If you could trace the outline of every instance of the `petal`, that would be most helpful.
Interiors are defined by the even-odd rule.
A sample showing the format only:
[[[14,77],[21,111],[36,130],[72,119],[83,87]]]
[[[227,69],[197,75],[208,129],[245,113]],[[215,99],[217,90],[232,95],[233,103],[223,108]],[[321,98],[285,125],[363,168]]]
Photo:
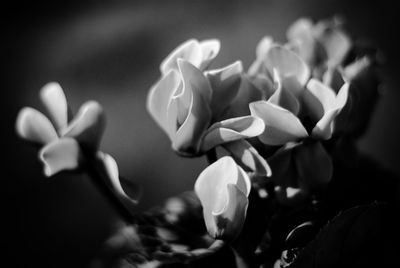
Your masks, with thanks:
[[[182,60],[178,60],[178,64],[182,75],[184,91],[188,91],[191,93],[190,105],[188,114],[182,125],[178,128],[172,144],[173,149],[184,154],[197,154],[199,149],[201,138],[211,122],[211,112],[209,106],[211,95],[211,89],[209,83],[200,70],[199,70],[191,64]],[[181,96],[177,96],[176,98],[184,97],[184,92],[183,91]]]
[[[97,150],[102,135],[105,127],[105,118],[104,114],[103,109],[97,102],[93,101],[88,101],[82,105],[78,113],[71,122],[65,131],[63,136],[68,137],[72,137],[76,139],[80,144],[92,150]]]
[[[308,67],[304,61],[297,55],[293,52],[281,46],[272,46],[269,50],[265,58],[264,62],[269,72],[273,75],[273,69],[276,68],[282,77],[288,77],[292,76],[296,77],[298,81],[301,85],[305,85],[310,75],[310,71]]]
[[[250,114],[249,105],[250,102],[256,101],[264,99],[264,95],[263,90],[257,87],[250,81],[250,77],[244,75],[241,80],[241,84],[239,90],[235,99],[230,107],[230,111],[233,116],[242,116]]]
[[[328,28],[324,30],[318,39],[325,49],[328,56],[328,66],[334,66],[338,65],[342,62],[352,46],[350,38],[343,32],[337,29]]]
[[[68,108],[66,98],[64,93],[60,85],[56,82],[52,82],[47,84],[42,88],[40,92],[40,96],[41,100],[48,111],[51,118],[55,126],[60,134],[67,126],[68,122]]]
[[[269,145],[281,145],[292,141],[296,141],[300,139],[308,137],[308,133],[298,118],[294,114],[287,110],[268,102],[264,101],[260,101],[256,102],[250,103],[251,114],[255,116],[259,117],[264,121],[265,125],[265,131],[258,137],[262,142]]]
[[[68,170],[74,170],[78,168],[80,163],[82,160],[82,154],[79,145],[75,139],[69,138],[61,138],[61,139],[48,144],[39,152],[39,157],[44,165],[44,174],[48,177],[52,176],[57,173],[61,171]]]
[[[306,18],[300,18],[290,26],[287,32],[287,38],[289,42],[296,46],[296,49],[300,57],[304,59],[307,63],[313,63],[315,56],[315,51],[316,41],[313,35],[313,23],[310,19]]]
[[[16,124],[16,130],[19,136],[29,141],[41,144],[46,144],[54,141],[58,139],[58,136],[53,126],[46,116],[41,113],[35,109],[28,107],[24,107],[19,113],[17,117]]]
[[[235,160],[238,163],[242,166],[260,176],[271,176],[271,169],[266,160],[259,154],[255,148],[250,145],[251,144],[246,141],[242,139],[236,141],[224,144],[223,146],[231,155]]]
[[[126,200],[131,204],[137,204],[141,193],[140,187],[134,183],[130,183],[129,196],[125,191],[121,184],[118,168],[117,164],[114,158],[107,154],[100,152],[98,155],[100,160],[103,162],[104,167],[107,174],[107,177],[114,191],[122,200]]]
[[[221,144],[237,140],[246,138],[255,137],[261,134],[264,130],[265,126],[263,121],[259,118],[252,116],[243,116],[245,117],[240,117],[228,119],[214,124],[208,129],[204,136],[202,144],[202,151],[205,152]]]
[[[297,115],[300,109],[300,105],[298,101],[295,96],[291,93],[291,91],[286,89],[282,87],[281,80],[279,76],[278,72],[275,68],[274,71],[274,81],[276,86],[276,90],[271,96],[268,100],[268,102],[272,103],[281,107],[288,110],[294,114]]]
[[[308,188],[312,189],[328,183],[331,180],[333,172],[333,166],[331,158],[323,147],[320,142],[312,142],[308,143],[304,143],[301,145],[294,148],[294,159],[299,175],[302,179]]]
[[[206,76],[210,83],[212,91],[211,108],[213,115],[214,119],[219,117],[228,107],[237,95],[241,81],[241,75],[243,71],[243,67],[241,61],[236,61],[236,62],[225,67],[220,69],[214,70],[207,72]]]
[[[227,156],[221,158],[203,170],[197,179],[194,187],[195,191],[201,202],[204,210],[210,212],[217,212],[221,211],[225,208],[227,200],[227,185],[230,184],[236,185],[239,190],[248,196],[250,189],[250,180],[246,173],[239,167],[231,157]]]
[[[224,156],[206,168],[199,176],[195,184],[195,191],[203,207],[203,214],[207,228],[212,236],[215,237],[227,239],[235,237],[240,231],[242,225],[239,226],[236,224],[241,222],[245,216],[247,208],[247,198],[249,194],[251,185],[250,180],[246,173],[239,167],[231,157]]]
[[[247,210],[248,206],[248,198],[243,192],[239,190],[237,186],[232,184],[227,184],[227,200],[226,205],[222,211],[216,212],[212,212],[214,223],[210,224],[206,224],[209,233],[216,239],[221,239],[225,241],[233,241],[240,233],[243,227],[246,217]]]
[[[264,58],[271,47],[272,47],[273,43],[273,38],[269,36],[266,36],[261,39],[256,48],[256,57],[259,58]]]
[[[310,79],[306,87],[306,89],[314,95],[320,102],[325,112],[335,107],[336,103],[336,95],[335,93],[330,87],[326,86],[321,82],[315,79]]]
[[[220,50],[220,41],[216,39],[211,39],[207,40],[204,40],[200,42],[200,48],[202,53],[202,57],[200,65],[196,66],[197,67],[202,71],[209,67],[212,61],[218,54]]]
[[[168,133],[168,121],[167,116],[168,112],[168,106],[171,101],[172,97],[178,88],[180,83],[180,78],[177,72],[173,70],[171,70],[155,85],[151,88],[147,98],[147,109],[152,117],[161,128]]]
[[[196,66],[200,65],[202,58],[202,52],[198,41],[194,39],[190,39],[179,46],[170,53],[162,62],[160,66],[160,70],[163,76],[167,74],[170,70],[174,70],[178,71],[178,65],[177,61],[179,58],[184,59]]]
[[[330,110],[326,111],[321,119],[317,123],[312,131],[311,136],[315,138],[326,139],[324,140],[331,138],[334,128],[334,121],[337,116],[343,108],[346,103],[348,98],[349,84],[345,83],[339,91],[332,106]]]

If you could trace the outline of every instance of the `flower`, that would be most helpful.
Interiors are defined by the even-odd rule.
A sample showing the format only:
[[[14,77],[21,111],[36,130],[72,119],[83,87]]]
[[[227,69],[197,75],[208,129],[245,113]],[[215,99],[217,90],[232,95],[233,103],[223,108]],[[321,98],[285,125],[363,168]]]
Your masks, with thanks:
[[[239,166],[235,162],[231,157],[225,156],[209,166],[200,174],[195,184],[195,191],[203,207],[203,214],[207,229],[210,235],[216,239],[222,239],[226,241],[233,241],[241,231],[245,220],[248,204],[248,198],[250,191],[251,185],[249,177],[245,171]]]
[[[346,103],[349,89],[349,84],[344,84],[337,94],[330,88],[326,86],[321,82],[315,79],[311,79],[298,97],[302,101],[301,112],[297,115],[293,112],[298,110],[289,105],[289,109],[277,105],[270,101],[258,101],[250,104],[250,108],[252,115],[257,116],[263,120],[265,124],[265,131],[259,136],[259,140],[264,144],[277,146],[282,146],[273,156],[269,158],[274,174],[272,178],[277,184],[277,190],[281,196],[281,200],[295,200],[299,195],[303,195],[316,186],[327,183],[331,179],[332,173],[332,165],[330,157],[320,142],[331,138],[334,128],[334,121]]]
[[[309,18],[301,18],[292,24],[287,31],[287,39],[292,47],[309,65],[312,68],[322,65],[323,68],[329,68],[337,66],[341,64],[348,53],[352,45],[350,38],[347,35],[340,27],[342,23],[340,19],[336,18],[331,20],[321,21],[315,24]]]
[[[147,100],[147,109],[158,125],[164,130],[171,140],[173,149],[182,156],[197,156],[205,153],[214,147],[227,144],[228,148],[230,143],[259,135],[265,129],[262,120],[250,115],[240,117],[226,118],[230,106],[237,94],[241,78],[242,64],[240,60],[220,69],[210,70],[204,73],[201,68],[209,64],[210,57],[204,57],[204,53],[200,53],[202,46],[195,41],[189,41],[177,48],[161,65],[162,77],[150,90]],[[256,155],[253,159],[258,159],[258,167],[263,167],[260,173],[269,174],[269,168],[266,162]],[[178,57],[183,54],[186,59]],[[205,55],[214,55],[214,53],[209,53]],[[242,158],[242,154],[236,158]]]
[[[84,103],[79,110],[76,116],[69,120],[68,106],[65,95],[60,85],[54,81],[45,85],[40,92],[40,97],[50,116],[50,119],[36,109],[28,107],[24,107],[18,114],[16,124],[16,129],[19,136],[28,141],[40,146],[39,157],[44,166],[44,174],[48,177],[52,176],[64,170],[76,170],[88,163],[93,161],[95,166],[105,178],[106,183],[116,192],[121,199],[136,202],[139,193],[131,194],[132,198],[127,195],[121,185],[118,173],[118,167],[114,159],[109,155],[98,151],[101,137],[105,127],[105,118],[103,108],[96,101],[89,101]],[[134,188],[130,184],[130,190]]]

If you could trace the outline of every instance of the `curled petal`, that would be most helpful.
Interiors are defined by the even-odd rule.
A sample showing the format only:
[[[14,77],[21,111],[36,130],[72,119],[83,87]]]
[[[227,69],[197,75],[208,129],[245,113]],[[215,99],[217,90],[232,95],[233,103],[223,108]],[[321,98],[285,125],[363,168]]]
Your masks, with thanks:
[[[167,74],[170,70],[174,70],[178,71],[178,65],[177,60],[181,58],[186,60],[196,66],[200,65],[202,57],[202,53],[198,41],[194,39],[190,39],[179,46],[170,53],[162,62],[160,66],[160,70],[163,76]]]
[[[60,85],[56,82],[52,82],[47,84],[42,88],[40,92],[40,96],[41,100],[48,111],[51,118],[55,126],[60,134],[67,126],[68,122],[68,108],[66,98],[64,93]]]
[[[247,207],[247,198],[250,192],[250,180],[248,176],[235,162],[231,157],[223,157],[209,166],[200,174],[195,184],[195,191],[201,202],[206,225],[211,235],[217,238],[231,239],[237,236],[243,225],[237,226],[245,218]]]
[[[99,152],[99,157],[102,161],[104,165],[107,176],[114,192],[117,193],[118,197],[129,202],[131,204],[137,204],[140,196],[141,191],[137,184],[131,183],[129,189],[129,195],[124,189],[122,185],[120,180],[118,167],[116,162],[114,158],[107,154]]]
[[[317,137],[323,139],[329,139],[332,135],[334,128],[334,121],[337,116],[346,104],[348,98],[349,84],[345,83],[339,91],[337,97],[336,95],[333,104],[325,104],[325,107],[327,107],[330,109],[325,111],[323,116],[317,123],[312,132],[311,137]]]
[[[79,166],[82,161],[82,154],[79,145],[75,139],[69,138],[62,138],[59,140],[57,140],[46,145],[39,153],[39,157],[41,161],[44,165],[44,174],[48,177],[52,176],[57,173],[61,171],[68,170],[76,170]]]
[[[225,241],[233,241],[241,231],[243,227],[246,218],[246,214],[248,206],[248,198],[243,192],[239,190],[237,186],[232,184],[227,184],[227,204],[225,208],[218,213],[212,212],[214,223],[207,225],[208,231],[212,237],[224,240]]]
[[[329,87],[325,85],[321,82],[315,79],[310,79],[310,80],[307,85],[307,90],[311,92],[320,102],[323,108],[324,112],[326,112],[332,109],[336,106],[336,95],[334,91]]]
[[[269,49],[264,61],[265,64],[270,74],[273,74],[273,68],[277,69],[279,73],[282,77],[288,77],[292,76],[296,77],[299,83],[303,86],[305,85],[310,75],[310,71],[308,67],[304,61],[297,55],[293,52],[281,46],[274,46]]]
[[[292,92],[286,88],[283,88],[282,85],[281,80],[279,76],[278,72],[275,68],[274,71],[274,81],[276,86],[276,90],[271,96],[268,100],[269,102],[282,107],[290,111],[294,114],[297,115],[300,109],[300,105],[299,102]]]
[[[212,91],[211,108],[213,114],[213,118],[218,118],[228,107],[234,99],[238,92],[241,81],[241,75],[243,71],[243,67],[241,61],[236,61],[236,62],[225,67],[217,70],[208,71],[206,75],[210,83]]]
[[[75,138],[80,144],[92,150],[97,150],[98,146],[105,127],[105,118],[104,114],[103,109],[97,102],[93,101],[88,101],[82,105],[78,113],[68,126],[63,135],[63,136]]]
[[[264,130],[265,126],[263,121],[259,118],[252,116],[243,116],[245,117],[240,117],[228,119],[214,124],[207,131],[204,136],[202,144],[202,151],[206,152],[210,149],[215,147],[221,144],[237,140],[246,138],[255,137],[261,134]]]
[[[46,144],[54,141],[58,139],[58,136],[53,126],[46,116],[41,113],[35,109],[28,107],[24,107],[19,113],[17,117],[16,124],[16,130],[19,136],[29,141],[41,144]]]
[[[273,43],[273,38],[269,36],[264,36],[258,44],[256,48],[256,56],[257,58],[261,58],[265,57],[270,48],[272,47]]]
[[[259,117],[265,122],[265,131],[258,137],[262,142],[269,145],[281,145],[292,141],[296,141],[300,139],[308,137],[308,133],[298,118],[294,114],[289,111],[269,102],[263,101],[251,102],[250,105],[251,115]]]
[[[147,109],[153,118],[162,129],[168,133],[168,117],[167,119],[168,111],[168,107],[171,101],[172,97],[178,88],[180,83],[180,78],[177,72],[173,70],[171,70],[155,85],[151,88],[147,98]]]
[[[201,70],[204,70],[209,67],[209,66],[214,58],[216,57],[220,50],[220,41],[216,39],[210,39],[208,40],[204,40],[200,42],[200,47],[202,54],[201,62],[199,66],[195,66]]]
[[[272,172],[270,167],[267,162],[257,151],[253,146],[245,140],[241,139],[230,143],[223,144],[223,146],[231,155],[235,160],[238,163],[242,166],[260,176],[271,176]]]
[[[197,154],[200,148],[200,142],[203,135],[210,123],[211,119],[211,112],[209,107],[209,103],[211,98],[211,89],[207,80],[201,72],[191,64],[182,60],[178,60],[179,67],[182,75],[184,86],[184,91],[190,91],[190,104],[188,113],[186,119],[178,129],[174,138],[172,146],[175,150],[184,154]],[[175,97],[179,98],[180,96]]]
[[[333,166],[331,158],[323,147],[320,142],[312,142],[308,143],[303,143],[301,146],[297,146],[294,150],[294,159],[298,173],[300,177],[304,182],[307,187],[312,189],[328,183],[331,180],[333,172]]]

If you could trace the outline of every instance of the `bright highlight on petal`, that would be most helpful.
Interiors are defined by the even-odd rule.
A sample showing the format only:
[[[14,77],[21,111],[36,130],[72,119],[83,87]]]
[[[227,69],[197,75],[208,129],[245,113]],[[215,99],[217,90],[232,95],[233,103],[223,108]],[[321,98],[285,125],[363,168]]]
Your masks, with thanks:
[[[289,111],[269,102],[265,101],[259,101],[250,103],[251,114],[260,118],[264,121],[265,125],[265,129],[263,133],[258,137],[263,143],[271,145],[282,145],[288,142],[295,141],[304,138],[308,137],[308,133],[298,118],[294,114]]]
[[[69,138],[63,138],[61,139],[50,143],[43,147],[39,154],[40,159],[44,165],[44,172],[47,177],[53,176],[55,174],[61,171],[68,170],[74,170],[78,168],[82,158],[81,151],[79,145],[75,139]]]
[[[41,145],[49,143],[54,141],[58,139],[58,136],[53,126],[46,116],[45,116],[40,112],[35,109],[28,107],[24,107],[19,113],[17,117],[16,124],[16,130],[19,136],[29,141],[41,144]]]
[[[68,110],[67,101],[64,93],[60,85],[56,82],[52,82],[47,84],[42,88],[40,92],[40,96],[41,100],[48,111],[51,119],[53,122],[58,132],[61,133],[67,127],[68,121]]]
[[[255,137],[261,134],[264,130],[265,126],[263,121],[259,118],[252,116],[243,116],[245,117],[240,117],[228,119],[214,124],[207,131],[204,136],[202,146],[202,151],[206,152],[210,149],[224,143],[246,138]]]
[[[199,198],[203,207],[203,213],[208,232],[212,237],[229,241],[234,240],[240,232],[243,226],[246,215],[248,203],[248,197],[251,185],[248,175],[235,162],[231,157],[223,157],[206,168],[199,176],[195,184],[195,191]]]
[[[88,148],[92,149],[97,150],[102,135],[105,127],[105,118],[104,114],[103,109],[100,104],[94,101],[88,101],[82,105],[78,113],[75,117],[71,122],[68,127],[65,131],[63,136],[68,137],[72,137],[76,139],[80,144]]]

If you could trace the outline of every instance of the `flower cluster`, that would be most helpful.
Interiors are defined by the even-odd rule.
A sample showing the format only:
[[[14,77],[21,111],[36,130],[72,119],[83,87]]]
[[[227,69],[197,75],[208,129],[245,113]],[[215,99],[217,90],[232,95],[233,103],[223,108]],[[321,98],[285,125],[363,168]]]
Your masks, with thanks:
[[[241,61],[216,69],[210,67],[220,51],[220,41],[213,39],[200,41],[193,39],[186,41],[170,53],[160,64],[160,77],[150,89],[147,99],[147,109],[154,120],[170,139],[172,149],[179,155],[185,157],[208,156],[209,164],[199,175],[194,185],[194,193],[189,202],[172,202],[159,212],[143,217],[138,214],[132,215],[131,226],[125,228],[108,242],[108,250],[130,252],[131,264],[145,263],[154,268],[167,259],[172,263],[180,258],[186,262],[208,256],[228,247],[229,254],[233,254],[237,266],[244,267],[253,261],[256,251],[264,252],[266,248],[271,252],[281,251],[282,239],[289,232],[280,220],[284,211],[293,216],[300,210],[312,215],[319,211],[318,204],[322,203],[336,171],[337,157],[343,149],[343,144],[354,146],[356,139],[365,132],[378,95],[380,82],[375,68],[380,59],[376,51],[353,43],[342,27],[342,21],[336,18],[316,23],[304,18],[295,22],[287,31],[287,43],[280,43],[268,36],[262,39],[256,49],[256,58],[246,72]],[[77,115],[71,119],[65,96],[59,84],[51,83],[42,88],[40,96],[49,113],[50,119],[35,109],[25,107],[17,117],[17,132],[23,138],[41,146],[39,154],[46,175],[51,176],[63,170],[88,170],[101,178],[122,203],[137,201],[137,191],[128,193],[121,183],[116,162],[111,156],[99,151],[100,139],[105,126],[103,110],[97,102],[91,101],[83,104]],[[298,251],[305,245],[295,242],[282,256],[275,267],[286,267],[296,258]],[[314,222],[306,222],[291,230],[288,240],[315,232]],[[187,218],[196,218],[192,227],[186,224]],[[281,225],[278,232],[273,233],[274,225]],[[180,225],[197,231],[181,230]]]

